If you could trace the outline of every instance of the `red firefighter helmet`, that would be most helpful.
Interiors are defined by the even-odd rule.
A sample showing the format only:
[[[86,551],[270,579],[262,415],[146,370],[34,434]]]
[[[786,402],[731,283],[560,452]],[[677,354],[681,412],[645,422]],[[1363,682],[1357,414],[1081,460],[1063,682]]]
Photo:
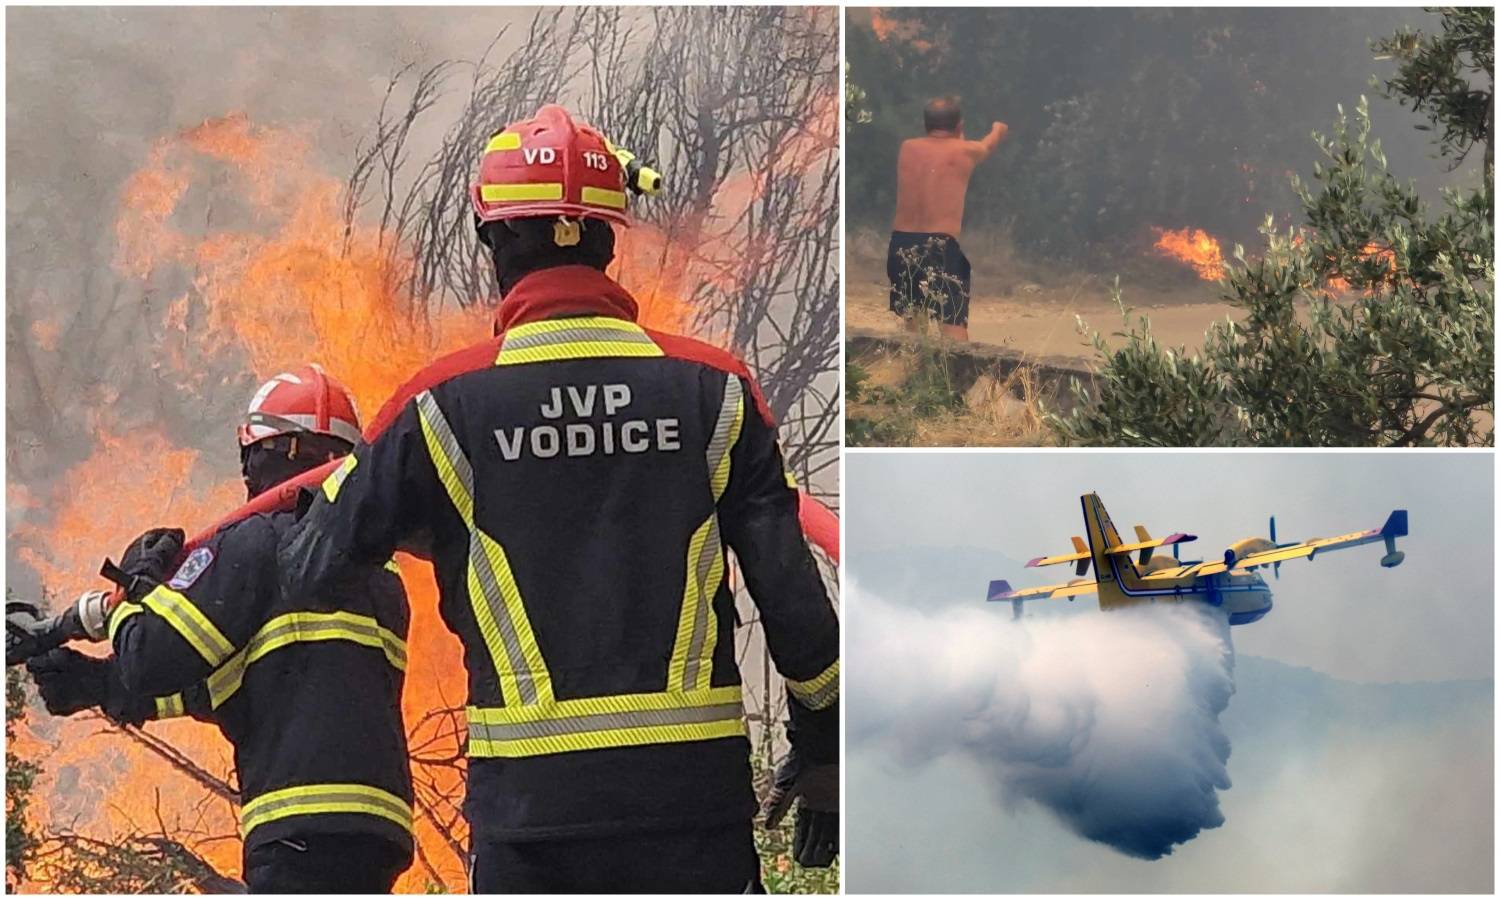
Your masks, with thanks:
[[[491,137],[481,158],[478,181],[470,190],[475,213],[482,222],[528,217],[562,216],[601,219],[628,227],[626,173],[612,146],[598,130],[578,122],[562,106],[543,105],[532,118],[509,125]]]
[[[361,438],[360,422],[352,396],[342,384],[330,376],[317,364],[308,364],[278,375],[263,384],[251,400],[244,422],[239,426],[238,435],[241,446],[248,446],[263,439],[289,433],[316,433],[338,438],[354,444]]]

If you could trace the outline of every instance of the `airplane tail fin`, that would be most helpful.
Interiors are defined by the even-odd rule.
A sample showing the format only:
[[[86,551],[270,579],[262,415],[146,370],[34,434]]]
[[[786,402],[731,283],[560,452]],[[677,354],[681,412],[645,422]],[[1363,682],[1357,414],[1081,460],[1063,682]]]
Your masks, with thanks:
[[[1127,605],[1132,602],[1121,587],[1120,578],[1135,578],[1139,573],[1129,555],[1117,555],[1112,557],[1106,552],[1109,547],[1119,546],[1124,544],[1096,492],[1081,497],[1087,538],[1092,555],[1098,584],[1097,591],[1101,609]]]
[[[1080,537],[1075,535],[1071,537],[1071,541],[1074,547],[1076,553],[1088,553],[1089,550],[1084,540]],[[1086,575],[1089,568],[1090,560],[1086,558],[1078,560],[1076,564],[1075,573],[1078,577],[1082,577]]]
[[[991,602],[997,602],[1007,600],[1011,602],[1013,609],[1013,619],[1021,619],[1023,602],[1022,598],[1015,598],[1008,596],[1014,591],[1008,581],[1003,580],[992,580],[989,585],[987,600]]]

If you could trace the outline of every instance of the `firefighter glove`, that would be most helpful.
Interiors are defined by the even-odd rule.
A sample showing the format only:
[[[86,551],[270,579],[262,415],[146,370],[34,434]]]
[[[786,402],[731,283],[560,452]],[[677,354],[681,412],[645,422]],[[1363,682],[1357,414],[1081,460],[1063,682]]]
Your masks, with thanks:
[[[66,716],[97,707],[112,721],[121,724],[141,724],[148,716],[147,703],[131,697],[120,678],[113,659],[97,659],[65,647],[56,649],[27,662],[27,669],[33,676],[46,709],[53,715]]]
[[[122,556],[119,568],[129,580],[126,588],[129,599],[136,601],[170,577],[182,552],[185,535],[182,529],[172,528],[156,528],[144,532],[127,547]]]
[[[839,852],[839,767],[835,764],[804,764],[794,748],[778,767],[772,788],[764,806],[766,828],[775,828],[795,803],[797,811],[793,842],[793,856],[800,866],[811,868],[829,867]]]

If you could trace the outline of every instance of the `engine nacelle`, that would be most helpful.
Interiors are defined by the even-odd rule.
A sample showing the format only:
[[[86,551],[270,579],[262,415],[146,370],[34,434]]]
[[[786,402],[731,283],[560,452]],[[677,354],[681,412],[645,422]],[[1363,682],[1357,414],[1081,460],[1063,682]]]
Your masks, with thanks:
[[[1382,557],[1380,561],[1381,566],[1387,568],[1392,568],[1400,565],[1403,560],[1405,555],[1403,551],[1393,550]]]
[[[1275,549],[1276,545],[1272,542],[1264,538],[1253,537],[1243,539],[1234,543],[1225,550],[1224,557],[1225,564],[1232,567],[1240,560],[1252,554]]]

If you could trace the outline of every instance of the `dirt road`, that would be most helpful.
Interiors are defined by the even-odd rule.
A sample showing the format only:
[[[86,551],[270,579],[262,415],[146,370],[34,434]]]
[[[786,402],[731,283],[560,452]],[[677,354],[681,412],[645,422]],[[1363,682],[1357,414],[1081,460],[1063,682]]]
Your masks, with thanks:
[[[1122,325],[1119,312],[1111,297],[1112,277],[1048,270],[1026,264],[987,265],[975,253],[970,324],[972,341],[1003,346],[1034,356],[1057,356],[1089,361],[1094,351],[1076,328],[1077,316],[1108,336]],[[1158,340],[1170,346],[1199,347],[1210,324],[1238,312],[1217,299],[1217,286],[1176,270],[1175,264],[1163,260],[1160,271],[1148,270],[1121,276],[1124,301],[1149,318]],[[846,319],[849,327],[894,333],[900,330],[900,322],[887,310],[888,290],[884,260],[851,250],[847,268]]]

